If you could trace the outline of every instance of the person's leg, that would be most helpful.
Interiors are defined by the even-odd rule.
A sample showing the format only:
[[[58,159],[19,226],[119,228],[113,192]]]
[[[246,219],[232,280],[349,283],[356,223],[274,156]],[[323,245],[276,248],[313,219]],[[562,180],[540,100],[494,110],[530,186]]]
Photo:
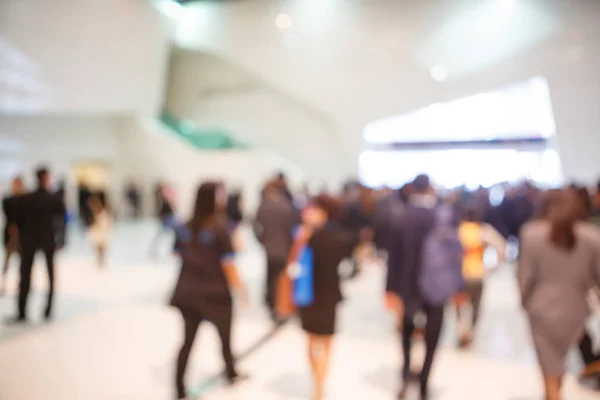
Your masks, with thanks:
[[[275,316],[274,315],[275,305],[275,285],[274,281],[276,282],[275,274],[275,270],[276,270],[274,261],[267,259],[267,270],[265,286],[265,301],[270,313],[271,317]]]
[[[21,255],[20,278],[18,300],[18,314],[17,318],[20,320],[26,320],[27,302],[31,284],[31,275],[36,251],[33,249],[22,249]]]
[[[233,305],[228,305],[224,307],[219,306],[218,310],[215,310],[215,317],[211,319],[217,329],[221,341],[223,358],[225,365],[227,379],[232,383],[238,375],[236,369],[231,347],[231,336],[233,312]]]
[[[545,400],[560,400],[561,396],[560,392],[561,386],[560,378],[556,377],[544,376],[545,390]]]
[[[198,328],[202,320],[200,316],[181,311],[184,323],[184,340],[178,356],[176,370],[176,387],[178,399],[182,399],[185,398],[185,386],[184,382],[185,374],[189,358],[194,342]]]
[[[402,336],[403,358],[404,356],[402,371],[401,373],[402,377],[402,385],[399,394],[399,398],[403,399],[406,393],[411,376],[411,350],[413,335],[415,328],[414,319],[405,316],[402,325],[402,330],[401,332]]]
[[[332,336],[327,336],[311,335],[309,339],[309,358],[311,362],[315,384],[314,400],[322,400],[324,395],[325,385],[325,381],[327,376],[331,350]]]
[[[272,319],[275,320],[277,319],[276,305],[276,298],[277,288],[278,282],[282,272],[285,268],[285,261],[280,261],[268,260],[267,265],[267,272],[266,293],[265,297],[266,303],[270,313]]]
[[[99,242],[96,246],[98,264],[101,268],[105,267],[105,253],[106,255],[105,245]]]
[[[5,246],[5,259],[3,267],[1,280],[0,285],[0,295],[4,295],[6,290],[6,283],[7,277],[10,261],[10,259],[13,253],[13,249],[10,243]]]
[[[579,344],[580,352],[585,365],[585,368],[581,375],[584,377],[588,377],[596,375],[600,375],[600,353],[594,353],[593,345],[592,340],[590,336],[587,330]]]
[[[474,334],[476,327],[477,323],[479,319],[481,307],[481,302],[483,294],[484,285],[484,281],[482,280],[480,281],[476,281],[471,284],[470,295],[472,307],[472,321],[471,330]]]
[[[424,307],[427,315],[427,321],[425,337],[426,347],[426,354],[420,379],[421,391],[421,395],[422,399],[427,399],[428,391],[428,383],[430,374],[441,333],[444,315],[444,306],[439,307],[428,306]]]
[[[44,252],[46,260],[47,271],[48,275],[49,289],[48,293],[47,304],[44,315],[46,319],[50,318],[52,314],[52,310],[54,293],[55,271],[54,261],[55,253],[55,249],[51,247],[44,249]]]

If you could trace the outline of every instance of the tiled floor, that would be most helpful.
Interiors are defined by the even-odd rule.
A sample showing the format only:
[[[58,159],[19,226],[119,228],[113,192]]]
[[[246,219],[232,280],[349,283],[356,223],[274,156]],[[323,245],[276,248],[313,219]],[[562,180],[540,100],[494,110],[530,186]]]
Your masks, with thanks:
[[[0,327],[0,400],[172,400],[173,361],[180,338],[181,324],[177,313],[165,305],[177,271],[177,264],[170,258],[167,237],[158,261],[149,259],[147,254],[154,227],[144,223],[119,225],[115,233],[109,268],[103,271],[95,267],[85,239],[75,232],[70,247],[59,260],[57,312],[55,320],[47,325],[39,322],[23,327]],[[455,350],[452,312],[448,313],[442,349],[436,361],[432,382],[436,400],[534,400],[543,398],[526,322],[519,310],[511,267],[490,276],[485,296],[484,312],[477,341],[473,349],[466,352]],[[393,322],[382,308],[383,270],[372,265],[357,281],[346,284],[346,297],[340,321],[340,333],[336,338],[327,399],[393,399],[396,390],[400,356],[399,340],[393,329]],[[252,380],[234,389],[225,388],[213,378],[220,369],[219,345],[212,327],[201,328],[188,375],[189,386],[204,399],[225,400],[280,400],[309,399],[310,389],[304,338],[297,326],[292,324],[281,329],[241,361],[240,368],[252,375]],[[239,266],[253,291],[254,304],[251,308],[238,310],[235,329],[235,349],[242,354],[272,331],[260,301],[262,274],[262,257],[253,244],[248,244]],[[596,400],[599,395],[580,388],[574,376],[569,376],[565,390],[567,400]],[[38,290],[30,306],[32,317],[37,318],[42,309],[40,293],[46,289],[44,271],[42,263],[36,268],[35,286]],[[11,272],[11,295],[0,300],[0,312],[7,316],[13,312],[16,265]],[[575,373],[580,365],[575,352],[568,366]],[[423,348],[416,348],[422,356]]]

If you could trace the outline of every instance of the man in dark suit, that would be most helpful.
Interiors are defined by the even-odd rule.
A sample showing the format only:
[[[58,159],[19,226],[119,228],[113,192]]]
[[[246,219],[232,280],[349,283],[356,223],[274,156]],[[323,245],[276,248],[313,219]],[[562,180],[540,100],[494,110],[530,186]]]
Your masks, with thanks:
[[[387,243],[388,257],[388,272],[386,290],[386,300],[389,308],[397,310],[403,320],[402,331],[404,356],[403,381],[404,386],[400,394],[400,399],[405,395],[407,382],[411,377],[410,367],[412,338],[415,330],[414,317],[419,312],[423,312],[427,318],[425,334],[426,348],[426,355],[422,371],[419,375],[421,390],[421,400],[428,400],[428,380],[441,331],[444,308],[427,304],[419,290],[419,279],[424,245],[426,238],[433,228],[435,220],[437,200],[427,176],[421,175],[416,178],[412,185],[412,193],[408,200],[408,204],[400,214],[392,217]]]
[[[47,168],[39,168],[36,172],[38,183],[38,190],[21,197],[18,206],[17,223],[19,231],[19,237],[21,248],[21,276],[18,300],[18,314],[14,322],[27,322],[26,307],[31,284],[31,275],[35,254],[41,250],[45,255],[49,281],[49,289],[47,305],[44,315],[46,319],[51,319],[54,288],[54,256],[57,249],[55,235],[55,218],[65,218],[66,211],[65,206],[61,199],[49,191],[50,176]]]
[[[5,260],[2,273],[2,281],[0,285],[0,295],[3,295],[5,291],[6,277],[11,256],[19,250],[19,245],[17,223],[17,213],[18,201],[23,189],[22,179],[20,177],[16,177],[12,182],[11,195],[3,199],[2,206],[5,217],[4,242],[5,254]]]
[[[264,248],[267,261],[267,266],[265,298],[273,322],[279,321],[276,311],[276,293],[278,280],[285,268],[289,253],[293,244],[293,229],[299,222],[296,211],[274,181],[270,181],[266,186],[263,192],[263,197],[257,213],[253,227],[255,235]]]

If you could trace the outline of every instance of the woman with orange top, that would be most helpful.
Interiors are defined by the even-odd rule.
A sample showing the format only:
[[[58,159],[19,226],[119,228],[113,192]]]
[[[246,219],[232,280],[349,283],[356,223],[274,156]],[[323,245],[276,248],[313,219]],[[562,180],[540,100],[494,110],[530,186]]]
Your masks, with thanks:
[[[463,212],[462,221],[459,227],[459,236],[464,249],[463,268],[463,275],[465,282],[465,291],[457,296],[456,302],[459,321],[459,337],[461,347],[468,346],[472,341],[473,333],[479,318],[481,302],[483,294],[486,271],[484,260],[484,253],[488,247],[494,248],[498,256],[498,263],[502,262],[504,257],[506,242],[502,235],[490,225],[483,222],[475,207],[467,207]],[[470,327],[461,322],[462,309],[465,304],[470,302],[472,307],[472,318]]]

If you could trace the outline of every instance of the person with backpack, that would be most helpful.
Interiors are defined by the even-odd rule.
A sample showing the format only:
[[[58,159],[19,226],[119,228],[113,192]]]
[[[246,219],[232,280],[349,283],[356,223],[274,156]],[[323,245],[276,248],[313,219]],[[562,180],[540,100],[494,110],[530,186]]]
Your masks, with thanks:
[[[486,267],[484,261],[484,253],[488,247],[492,248],[497,252],[497,264],[503,263],[506,246],[506,240],[494,227],[482,221],[482,214],[476,206],[467,206],[463,209],[459,231],[460,240],[464,250],[462,272],[465,283],[465,290],[455,297],[458,322],[460,347],[467,347],[472,341],[474,331],[479,318],[481,301],[484,290]],[[464,304],[471,303],[472,309],[472,317],[470,327],[466,326],[462,318]]]
[[[423,273],[424,261],[431,257],[435,257],[434,261],[429,262],[432,270],[444,269],[447,259],[454,260],[447,269],[451,270],[453,265],[455,279],[459,282],[450,291],[460,290],[460,256],[462,252],[456,229],[444,229],[437,243],[426,245],[429,236],[436,226],[437,206],[437,198],[427,175],[418,175],[411,186],[411,193],[404,211],[393,218],[390,228],[390,236],[388,242],[388,270],[386,288],[386,305],[395,311],[401,312],[402,326],[402,338],[404,357],[404,365],[402,371],[402,388],[398,398],[404,398],[410,377],[411,351],[413,336],[415,329],[414,317],[421,310],[427,318],[425,335],[426,353],[422,371],[419,375],[421,400],[429,399],[428,381],[441,332],[444,315],[445,302],[454,293],[446,294],[435,302],[428,296],[430,287],[444,283],[444,279],[431,281],[428,277],[436,278],[438,274]],[[441,249],[452,249],[445,253],[431,253],[426,256],[426,248]],[[453,214],[449,210],[445,218],[450,222]],[[433,290],[434,295],[439,290]],[[445,237],[449,231],[449,238]]]

